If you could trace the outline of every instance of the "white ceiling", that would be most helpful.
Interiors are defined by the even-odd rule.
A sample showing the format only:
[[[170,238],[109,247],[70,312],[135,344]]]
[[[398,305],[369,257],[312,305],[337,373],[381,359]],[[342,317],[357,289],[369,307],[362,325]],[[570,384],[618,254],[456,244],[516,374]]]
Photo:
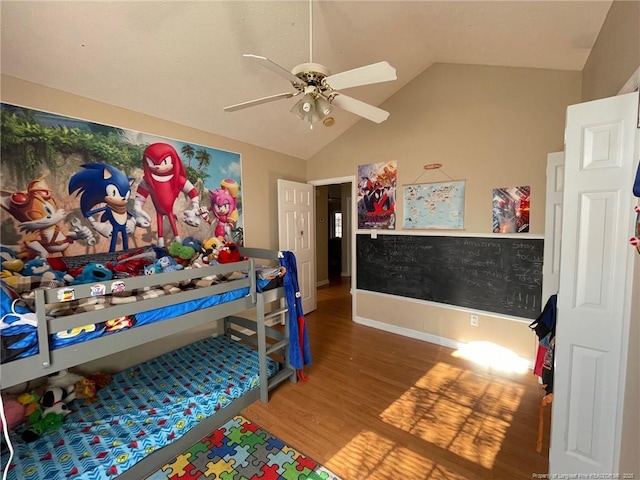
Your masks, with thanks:
[[[368,121],[342,110],[334,109],[335,126],[328,128],[319,124],[312,130],[289,111],[298,98],[280,100],[232,113],[222,111],[224,106],[293,90],[287,80],[241,56],[247,52],[264,56],[287,69],[310,60],[309,2],[305,0],[279,1],[69,1],[1,1],[1,73],[301,158],[308,159],[358,121]],[[612,1],[347,1],[313,0],[313,61],[325,65],[333,74],[386,59],[397,71],[397,81],[348,89],[345,94],[378,106],[435,62],[575,70],[582,70]]]

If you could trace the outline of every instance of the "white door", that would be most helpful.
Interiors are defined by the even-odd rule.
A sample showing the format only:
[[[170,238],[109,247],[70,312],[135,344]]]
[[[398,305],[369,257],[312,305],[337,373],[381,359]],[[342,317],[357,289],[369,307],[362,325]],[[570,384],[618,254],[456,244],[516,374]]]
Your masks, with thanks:
[[[632,186],[638,155],[637,127],[638,96],[634,93],[568,107],[565,147],[565,181],[556,338],[554,393],[550,457],[550,474],[567,473],[617,473],[620,459],[623,405],[633,278],[633,255],[637,254],[629,244],[633,226],[633,204]]]
[[[279,179],[277,183],[278,189],[278,213],[279,235],[279,249],[293,252],[296,257],[298,273],[298,281],[302,298],[303,313],[307,314],[316,309],[317,304],[316,295],[315,248],[315,219],[314,188],[311,184],[300,183]]]
[[[546,202],[543,274],[542,299],[543,305],[551,295],[558,293],[559,283],[562,210],[564,183],[564,152],[548,153],[546,176]]]

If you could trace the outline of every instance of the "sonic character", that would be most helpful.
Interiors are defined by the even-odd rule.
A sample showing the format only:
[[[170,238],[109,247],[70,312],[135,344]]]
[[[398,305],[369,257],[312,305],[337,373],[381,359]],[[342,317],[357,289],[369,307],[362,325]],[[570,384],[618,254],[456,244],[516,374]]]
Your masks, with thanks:
[[[66,250],[73,241],[80,240],[86,240],[89,245],[95,244],[95,239],[89,228],[80,224],[80,220],[75,218],[70,220],[75,230],[64,235],[58,224],[66,218],[66,212],[58,207],[53,197],[51,188],[44,177],[29,183],[26,190],[14,192],[6,191],[0,191],[0,206],[14,217],[19,223],[19,231],[25,232],[21,248],[18,257],[24,261],[36,258],[46,258],[56,255],[64,255]]]
[[[237,199],[233,197],[227,189],[220,188],[210,192],[211,210],[216,220],[216,224],[214,232],[215,236],[224,239],[234,225],[236,220],[232,219],[232,213],[236,211]]]
[[[133,214],[127,210],[127,203],[131,194],[131,186],[134,179],[126,176],[123,172],[112,166],[104,163],[82,164],[81,167],[85,169],[71,176],[68,187],[70,194],[77,193],[80,197],[80,206],[82,213],[89,221],[94,229],[103,236],[111,239],[109,251],[115,252],[119,234],[122,239],[122,247],[125,251],[129,248],[128,241],[128,235],[134,232],[136,225],[136,220]],[[98,222],[92,215],[103,212]],[[94,208],[97,204],[100,208]]]
[[[143,209],[144,204],[150,195],[156,211],[158,246],[164,247],[163,218],[167,216],[175,241],[181,241],[173,211],[175,202],[180,192],[187,194],[191,201],[191,209],[183,212],[183,221],[191,226],[196,227],[200,225],[199,210],[199,199],[197,190],[187,178],[185,169],[177,152],[171,145],[164,143],[153,143],[146,148],[143,155],[143,165],[144,175],[137,189],[134,205],[134,213],[139,222],[140,226],[146,227],[150,226],[151,218]]]

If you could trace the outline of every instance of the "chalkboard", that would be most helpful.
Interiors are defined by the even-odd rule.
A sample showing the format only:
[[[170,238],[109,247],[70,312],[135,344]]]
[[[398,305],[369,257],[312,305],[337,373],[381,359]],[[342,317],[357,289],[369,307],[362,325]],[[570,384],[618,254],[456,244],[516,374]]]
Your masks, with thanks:
[[[542,279],[543,239],[524,238],[397,235],[379,235],[373,239],[371,235],[357,234],[357,289],[384,293],[508,315],[533,319],[537,317],[542,308]]]

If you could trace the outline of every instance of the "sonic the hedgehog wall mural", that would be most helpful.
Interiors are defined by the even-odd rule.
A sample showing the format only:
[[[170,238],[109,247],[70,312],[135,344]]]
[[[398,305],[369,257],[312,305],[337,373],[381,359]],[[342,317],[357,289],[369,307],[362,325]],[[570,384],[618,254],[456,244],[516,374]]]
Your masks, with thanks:
[[[0,103],[1,122],[0,205],[0,243],[23,260],[130,250],[148,245],[165,246],[188,238],[204,240],[220,233],[224,240],[243,245],[243,212],[240,154],[185,142],[4,103]],[[214,213],[210,193],[221,188],[227,195],[227,201],[217,205],[218,211]]]

